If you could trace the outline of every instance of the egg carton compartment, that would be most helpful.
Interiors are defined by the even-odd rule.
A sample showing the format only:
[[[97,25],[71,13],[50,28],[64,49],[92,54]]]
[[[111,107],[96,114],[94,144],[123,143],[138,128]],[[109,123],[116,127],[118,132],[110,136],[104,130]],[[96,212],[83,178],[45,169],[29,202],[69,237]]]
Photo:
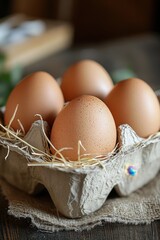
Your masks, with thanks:
[[[0,137],[0,176],[17,188],[30,194],[36,194],[46,188],[48,191],[52,199],[55,206],[60,213],[69,218],[78,218],[92,213],[97,210],[103,205],[113,188],[114,188],[120,196],[125,196],[141,187],[155,177],[160,168],[160,157],[159,153],[160,145],[160,131],[146,139],[140,138],[129,125],[121,125],[118,129],[118,138],[119,146],[118,151],[107,159],[98,164],[82,167],[68,167],[61,163],[44,163],[43,157],[32,154],[31,150],[25,144],[20,145],[18,140],[13,142],[6,138]],[[24,136],[23,140],[33,146],[45,152],[49,151],[48,144],[42,129],[42,121],[39,120],[33,123],[28,133]],[[43,122],[44,129],[47,135],[50,130],[47,123]],[[36,163],[37,166],[32,165],[28,167],[28,163]]]

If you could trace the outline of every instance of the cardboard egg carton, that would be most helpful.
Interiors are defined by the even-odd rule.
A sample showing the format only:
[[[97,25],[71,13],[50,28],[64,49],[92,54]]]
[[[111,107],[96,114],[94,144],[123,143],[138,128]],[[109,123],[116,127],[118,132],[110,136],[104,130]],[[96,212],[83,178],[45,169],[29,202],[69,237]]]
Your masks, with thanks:
[[[57,164],[53,163],[44,163],[43,156],[33,155],[31,149],[26,145],[17,141],[19,140],[13,142],[6,138],[0,137],[0,176],[17,188],[30,194],[36,194],[46,188],[48,191],[52,199],[55,206],[60,213],[69,218],[78,218],[92,213],[100,208],[104,204],[113,188],[114,188],[120,196],[125,196],[140,188],[154,178],[159,171],[160,167],[160,156],[159,152],[160,148],[160,132],[157,133],[151,136],[147,139],[140,138],[129,125],[121,125],[118,129],[118,136],[119,146],[118,151],[100,164],[82,167],[68,167],[61,163]],[[42,128],[42,123],[40,120],[33,123],[28,133],[24,136],[23,140],[27,143],[45,152],[49,152],[49,147]],[[47,135],[50,130],[47,123],[43,122],[44,129]],[[36,166],[32,165],[28,167],[28,163],[36,164]]]

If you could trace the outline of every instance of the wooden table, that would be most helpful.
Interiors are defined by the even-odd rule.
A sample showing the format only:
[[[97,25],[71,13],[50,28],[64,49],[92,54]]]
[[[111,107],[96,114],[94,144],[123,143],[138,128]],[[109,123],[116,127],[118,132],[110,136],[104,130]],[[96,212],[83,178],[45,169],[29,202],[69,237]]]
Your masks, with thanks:
[[[136,74],[139,77],[145,80],[155,89],[160,88],[160,42],[158,37],[153,35],[146,35],[148,36],[137,37],[129,39],[125,39],[114,43],[106,43],[95,46],[93,45],[73,48],[49,57],[26,68],[25,70],[25,74],[40,70],[49,72],[56,77],[61,76],[63,72],[70,64],[79,59],[90,58],[100,62],[110,73],[119,68],[125,68],[129,65]],[[27,239],[37,239],[39,240],[44,239],[61,240],[78,239],[88,240],[95,239],[99,240],[106,239],[113,240],[111,239],[138,240],[160,240],[160,221],[156,221],[148,225],[132,225],[130,224],[126,225],[118,223],[105,223],[101,226],[96,227],[90,231],[77,232],[71,231],[64,231],[56,233],[47,233],[39,230],[32,226],[29,219],[26,220],[22,219],[17,219],[7,214],[7,202],[0,192],[0,239],[10,240]]]

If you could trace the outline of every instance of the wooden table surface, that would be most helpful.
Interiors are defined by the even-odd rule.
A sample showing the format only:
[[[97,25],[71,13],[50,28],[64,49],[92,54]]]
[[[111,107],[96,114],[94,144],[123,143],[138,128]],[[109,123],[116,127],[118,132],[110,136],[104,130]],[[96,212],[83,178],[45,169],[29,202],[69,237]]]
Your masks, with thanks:
[[[26,68],[25,69],[25,74],[40,70],[47,71],[57,77],[61,76],[64,70],[72,63],[77,60],[87,58],[93,59],[100,62],[110,73],[117,69],[122,68],[131,67],[139,78],[146,80],[154,89],[160,88],[160,42],[158,37],[153,35],[149,35],[147,36],[137,37],[129,39],[125,39],[114,43],[105,43],[94,46],[94,45],[72,48],[70,49],[49,57]],[[22,219],[17,219],[7,214],[7,209],[8,203],[0,192],[0,240],[37,239],[37,240],[46,239],[66,240],[73,239],[90,240],[94,239],[101,240],[106,239],[113,240],[111,239],[138,240],[160,240],[160,221],[156,221],[148,225],[134,225],[128,224],[128,225],[117,223],[105,223],[101,226],[96,227],[90,231],[77,232],[71,231],[64,231],[56,233],[47,233],[39,230],[32,226],[29,219],[26,220]]]

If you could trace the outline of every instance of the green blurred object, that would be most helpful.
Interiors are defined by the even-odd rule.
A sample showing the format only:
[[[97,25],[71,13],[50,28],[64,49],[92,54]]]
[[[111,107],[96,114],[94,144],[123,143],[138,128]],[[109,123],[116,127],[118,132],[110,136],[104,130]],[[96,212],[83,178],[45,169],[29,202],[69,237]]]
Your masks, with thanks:
[[[117,69],[112,72],[111,75],[112,78],[114,83],[118,83],[120,81],[125,79],[130,78],[136,77],[136,73],[130,68],[122,68],[124,69],[120,68],[122,69]]]
[[[17,66],[10,70],[5,70],[4,66],[5,60],[5,55],[2,53],[0,53],[0,107],[5,106],[6,102],[7,99],[10,93],[17,83],[21,80],[22,76],[22,70],[21,68]]]

